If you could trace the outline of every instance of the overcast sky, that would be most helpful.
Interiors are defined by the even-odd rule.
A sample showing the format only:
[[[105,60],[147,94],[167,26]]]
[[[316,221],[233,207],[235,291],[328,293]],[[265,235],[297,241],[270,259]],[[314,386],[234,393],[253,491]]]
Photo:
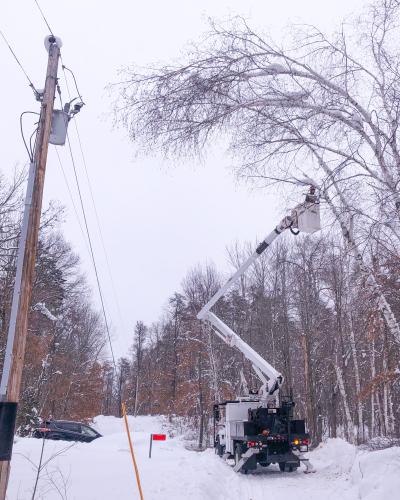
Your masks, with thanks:
[[[169,296],[177,289],[188,270],[198,263],[213,262],[223,271],[228,269],[225,249],[232,243],[264,237],[273,227],[286,208],[278,197],[264,191],[255,191],[237,183],[231,170],[229,159],[219,147],[201,163],[183,162],[167,164],[158,158],[137,158],[135,145],[130,143],[124,130],[113,130],[110,112],[111,100],[104,88],[109,83],[118,80],[117,72],[120,67],[132,63],[143,65],[178,58],[190,41],[196,41],[207,29],[207,17],[223,20],[237,14],[245,16],[254,27],[279,37],[283,28],[291,22],[306,22],[332,32],[343,18],[361,10],[366,0],[338,0],[331,2],[316,0],[152,0],[140,1],[118,0],[75,0],[61,1],[39,0],[55,34],[63,39],[63,63],[74,71],[86,105],[77,118],[96,205],[120,308],[119,315],[100,240],[73,125],[70,131],[93,238],[117,355],[126,354],[132,338],[133,324],[140,319],[148,323],[157,320]],[[39,110],[21,71],[0,39],[2,118],[0,122],[1,171],[9,177],[17,165],[20,169],[26,162],[26,155],[19,133],[19,114],[25,110]],[[6,35],[30,77],[38,88],[43,87],[47,58],[42,39],[49,33],[33,0],[0,0],[0,28]],[[63,229],[67,239],[82,258],[82,268],[93,285],[94,300],[98,303],[89,256],[53,146],[51,146],[47,168],[44,204],[56,199],[68,209]],[[61,148],[60,153],[75,203],[79,205],[67,150]],[[68,97],[63,85],[64,100]]]

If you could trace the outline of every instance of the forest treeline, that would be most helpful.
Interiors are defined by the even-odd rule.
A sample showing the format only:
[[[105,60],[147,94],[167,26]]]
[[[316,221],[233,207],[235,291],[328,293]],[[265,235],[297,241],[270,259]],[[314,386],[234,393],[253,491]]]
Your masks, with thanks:
[[[328,232],[322,236],[296,237],[289,235],[263,256],[241,281],[217,305],[217,314],[247,342],[285,376],[283,394],[292,392],[296,406],[296,415],[305,417],[315,443],[328,436],[342,436],[352,442],[363,442],[375,436],[399,437],[400,430],[399,411],[400,404],[398,359],[400,346],[394,341],[377,311],[362,274],[339,239]],[[169,298],[167,307],[160,321],[147,327],[141,321],[136,324],[132,356],[119,361],[119,397],[127,400],[130,412],[144,414],[172,414],[190,417],[196,424],[201,442],[207,433],[214,401],[234,398],[242,394],[240,370],[244,373],[250,388],[257,389],[261,386],[250,365],[239,352],[226,345],[206,326],[196,319],[196,314],[222,283],[222,278],[212,266],[193,269],[184,280],[182,289]],[[381,289],[390,298],[394,314],[400,313],[399,281],[399,259],[384,245],[376,243],[369,263],[377,272]],[[229,253],[232,269],[247,257],[250,249],[250,245],[240,248],[236,246]]]
[[[182,281],[182,288],[170,297],[159,320],[148,326],[138,320],[132,331],[132,350],[126,357],[120,358],[116,372],[107,354],[105,330],[101,318],[91,304],[91,292],[80,269],[79,259],[60,233],[60,208],[50,207],[43,215],[33,296],[29,317],[29,331],[19,415],[20,432],[27,432],[39,417],[50,417],[88,420],[100,413],[120,416],[121,401],[126,400],[129,413],[175,415],[187,418],[197,428],[199,441],[204,442],[209,432],[213,402],[243,394],[240,373],[242,369],[250,388],[257,389],[260,384],[250,365],[239,352],[223,343],[208,326],[196,319],[196,314],[226,278],[211,265],[194,267]],[[292,392],[296,405],[296,414],[305,418],[316,443],[326,436],[343,436],[353,442],[363,442],[374,436],[399,437],[400,375],[398,368],[399,346],[385,323],[356,260],[333,226],[311,236],[283,236],[217,305],[217,314],[285,376],[284,393]],[[3,357],[15,269],[15,260],[22,205],[21,178],[16,178],[11,185],[2,178],[0,188],[1,308],[0,350]],[[364,257],[396,316],[400,314],[399,257],[395,240],[374,238],[365,249]],[[231,247],[227,254],[232,272],[255,248],[255,242]]]
[[[64,211],[58,205],[51,205],[42,215],[32,299],[28,320],[27,346],[18,416],[19,433],[26,433],[43,417],[89,419],[102,412],[102,402],[104,375],[102,352],[105,344],[104,327],[99,315],[91,303],[91,294],[79,265],[79,258],[65,240],[60,229]],[[25,176],[21,173],[16,175],[10,183],[4,177],[0,177],[0,373],[2,370],[15,275],[16,257],[23,207],[23,188]]]
[[[291,26],[274,40],[267,26],[238,16],[225,21],[211,20],[208,31],[177,58],[143,67],[134,64],[126,67],[115,87],[115,120],[125,126],[131,140],[145,153],[156,151],[178,160],[201,157],[222,141],[237,175],[258,187],[281,193],[280,211],[298,204],[310,186],[318,193],[323,211],[323,231],[313,236],[282,240],[219,305],[219,315],[286,376],[286,391],[292,388],[299,415],[305,415],[315,443],[325,436],[344,435],[348,440],[361,442],[375,436],[399,436],[399,373],[398,360],[400,341],[399,307],[400,173],[400,3],[396,0],[375,0],[365,5],[361,12],[346,19],[331,34],[309,24]],[[191,272],[160,322],[148,329],[148,343],[130,371],[146,374],[138,383],[141,411],[171,411],[195,414],[203,430],[212,401],[238,394],[239,369],[241,365],[248,378],[252,377],[245,362],[195,321],[195,315],[223,278],[210,268]],[[246,257],[246,249],[230,252],[233,267]]]
[[[120,415],[121,401],[126,400],[129,413],[175,415],[188,418],[197,429],[200,442],[204,442],[209,431],[213,403],[243,394],[240,373],[242,369],[250,388],[257,389],[260,384],[250,365],[239,352],[225,344],[195,316],[226,278],[211,265],[193,268],[183,280],[181,289],[170,297],[159,321],[147,326],[139,320],[132,331],[132,351],[120,360],[116,371],[107,359],[106,338],[102,320],[91,304],[91,293],[80,270],[78,257],[64,239],[59,229],[60,210],[51,206],[43,215],[32,303],[29,316],[29,330],[19,416],[20,433],[27,432],[39,417],[50,417],[88,420],[100,413]],[[333,226],[312,236],[285,236],[266,252],[233,289],[217,305],[218,315],[285,376],[284,393],[292,392],[296,405],[296,414],[305,418],[316,443],[326,436],[343,436],[353,442],[363,442],[374,436],[399,437],[400,375],[398,367],[399,345],[386,325],[357,262]],[[12,293],[22,200],[20,189],[21,177],[9,186],[2,178],[0,191],[1,305],[0,349],[3,357]],[[380,290],[388,299],[395,317],[400,314],[399,256],[396,241],[375,239],[365,249],[364,258],[377,279]],[[233,246],[228,253],[232,271],[247,257],[255,244]]]
[[[297,204],[311,185],[320,197],[324,230],[312,236],[283,236],[217,305],[218,315],[285,376],[285,392],[293,392],[297,415],[305,417],[315,444],[327,436],[343,436],[352,442],[363,442],[377,436],[400,437],[399,351],[400,347],[399,245],[400,237],[400,74],[400,3],[396,0],[377,0],[368,5],[360,16],[344,23],[331,36],[310,25],[292,27],[292,34],[281,44],[252,29],[245,19],[237,18],[225,24],[210,22],[210,31],[180,59],[146,68],[125,67],[123,79],[113,88],[116,93],[115,120],[126,126],[134,143],[145,151],[158,151],[180,159],[205,153],[214,143],[228,143],[238,174],[261,187],[279,190],[295,204],[281,202],[280,211]],[[103,323],[91,301],[91,295],[79,266],[79,260],[59,231],[60,210],[52,206],[43,214],[32,304],[30,310],[28,344],[19,418],[22,433],[40,416],[88,419],[99,413],[120,415],[121,401],[126,400],[129,411],[135,414],[158,413],[187,417],[195,425],[201,445],[208,436],[212,402],[241,395],[241,369],[250,386],[257,389],[257,381],[244,357],[218,339],[210,329],[195,318],[197,313],[227,277],[209,265],[196,267],[183,278],[182,288],[170,297],[160,319],[149,326],[139,320],[132,327],[132,352],[112,366],[106,348]],[[22,178],[17,176],[10,185],[0,179],[0,369],[3,357],[12,290],[22,199],[20,189]],[[256,245],[235,245],[228,253],[232,272]],[[271,230],[277,221],[269,221],[264,230]]]

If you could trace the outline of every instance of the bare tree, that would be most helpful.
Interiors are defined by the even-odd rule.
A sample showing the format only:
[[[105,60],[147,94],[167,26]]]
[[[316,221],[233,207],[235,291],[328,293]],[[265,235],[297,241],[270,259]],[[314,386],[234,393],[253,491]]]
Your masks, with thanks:
[[[134,330],[134,339],[132,349],[133,354],[134,376],[135,380],[134,387],[135,385],[134,394],[134,414],[136,417],[138,410],[139,396],[140,382],[142,366],[144,346],[145,344],[147,332],[148,329],[142,321],[137,321]]]
[[[348,27],[349,36],[344,25],[337,36],[331,40],[315,27],[298,28],[291,47],[283,48],[256,33],[240,17],[229,29],[212,23],[210,32],[203,43],[192,49],[183,64],[163,67],[141,73],[132,68],[125,72],[126,80],[119,84],[120,98],[116,106],[117,117],[128,126],[133,139],[141,139],[148,148],[158,144],[167,152],[178,153],[201,152],[213,133],[229,132],[232,149],[242,151],[243,167],[252,175],[287,181],[294,168],[301,173],[306,159],[310,167],[319,170],[318,162],[312,161],[312,147],[329,160],[335,178],[345,173],[370,178],[375,189],[384,189],[392,198],[388,201],[400,208],[397,186],[400,169],[400,158],[397,145],[398,99],[400,90],[397,47],[391,46],[399,29],[398,23],[399,3],[393,0],[381,0],[372,6],[364,17]]]
[[[192,47],[183,63],[140,71],[133,67],[124,72],[126,79],[118,84],[119,96],[115,107],[117,119],[126,125],[133,140],[139,140],[149,151],[158,146],[168,155],[201,154],[216,135],[225,134],[230,138],[230,150],[240,159],[239,174],[265,185],[278,182],[317,185],[337,220],[362,273],[368,277],[367,283],[393,337],[400,343],[400,330],[397,319],[363,256],[363,249],[357,241],[358,228],[350,228],[350,221],[362,227],[378,223],[399,235],[400,196],[398,186],[400,179],[400,162],[398,125],[400,116],[400,58],[397,48],[397,40],[400,33],[400,6],[398,0],[378,0],[351,24],[343,24],[336,36],[328,37],[314,26],[306,26],[294,28],[292,40],[282,47],[252,30],[245,20],[239,18],[227,27],[212,23],[210,32],[198,46]]]

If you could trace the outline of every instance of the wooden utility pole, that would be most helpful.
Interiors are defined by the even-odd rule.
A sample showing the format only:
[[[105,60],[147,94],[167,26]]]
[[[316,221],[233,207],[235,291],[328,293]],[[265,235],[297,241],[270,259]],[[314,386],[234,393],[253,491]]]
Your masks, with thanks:
[[[3,407],[0,416],[0,436],[2,425],[6,426],[12,419],[12,435],[14,435],[15,427],[15,415],[16,405],[19,401],[27,333],[27,322],[33,284],[44,184],[49,140],[50,136],[57,79],[58,64],[60,55],[60,41],[53,36],[49,36],[46,40],[46,48],[48,48],[48,63],[44,90],[38,127],[36,144],[31,170],[33,185],[28,188],[24,220],[27,225],[21,230],[20,244],[26,248],[21,247],[17,263],[16,280],[11,313],[6,352],[6,358],[3,370],[2,386],[6,385],[6,391],[1,395]],[[5,500],[10,467],[10,460],[1,460],[0,465],[0,500]]]

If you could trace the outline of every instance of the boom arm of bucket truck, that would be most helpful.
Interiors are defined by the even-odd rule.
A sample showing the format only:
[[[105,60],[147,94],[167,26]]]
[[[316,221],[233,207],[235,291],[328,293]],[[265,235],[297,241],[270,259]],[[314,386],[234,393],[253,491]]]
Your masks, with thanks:
[[[279,236],[288,229],[297,234],[296,230],[312,234],[321,228],[320,223],[319,198],[312,186],[304,202],[293,209],[290,214],[285,216],[275,228],[258,246],[254,252],[237,270],[233,275],[214,295],[198,314],[197,318],[210,324],[217,335],[230,346],[235,347],[251,362],[254,370],[262,383],[259,393],[260,398],[266,402],[275,398],[283,382],[283,376],[251,347],[245,342],[211,310],[218,300],[225,295],[228,290],[246,271],[272,243]]]

